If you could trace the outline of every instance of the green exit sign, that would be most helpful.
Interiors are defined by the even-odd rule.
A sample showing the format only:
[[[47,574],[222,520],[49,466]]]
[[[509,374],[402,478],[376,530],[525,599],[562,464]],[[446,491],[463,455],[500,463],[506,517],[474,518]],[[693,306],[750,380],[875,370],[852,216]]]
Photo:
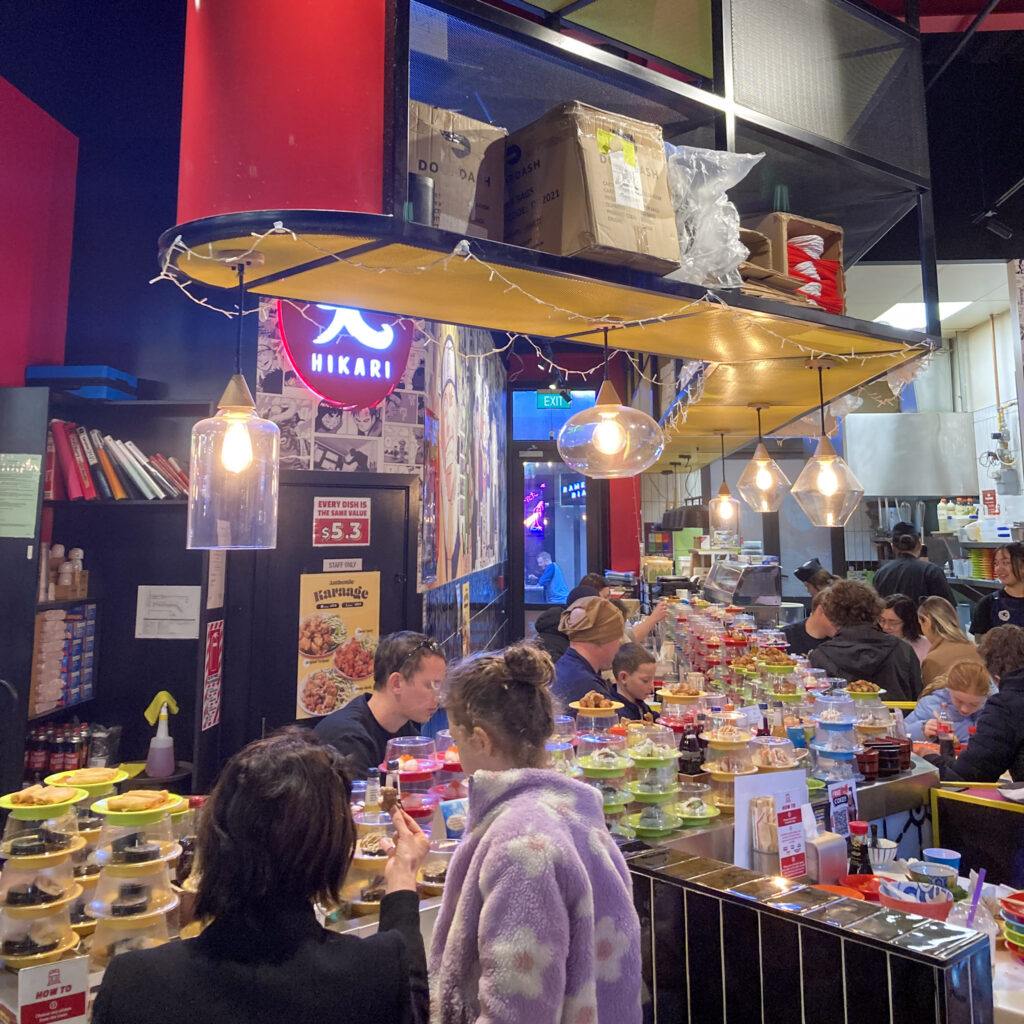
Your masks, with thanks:
[[[571,407],[570,399],[560,393],[548,390],[537,392],[537,409],[567,409]]]

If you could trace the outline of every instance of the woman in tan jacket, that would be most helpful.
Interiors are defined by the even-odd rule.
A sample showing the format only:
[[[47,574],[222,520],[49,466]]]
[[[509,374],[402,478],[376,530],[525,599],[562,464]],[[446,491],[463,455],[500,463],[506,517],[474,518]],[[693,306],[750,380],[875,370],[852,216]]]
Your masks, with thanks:
[[[933,645],[921,663],[923,681],[926,689],[932,682],[945,675],[955,663],[965,661],[982,661],[976,647],[960,626],[955,609],[946,599],[932,596],[921,602],[918,609],[918,616],[923,635]]]

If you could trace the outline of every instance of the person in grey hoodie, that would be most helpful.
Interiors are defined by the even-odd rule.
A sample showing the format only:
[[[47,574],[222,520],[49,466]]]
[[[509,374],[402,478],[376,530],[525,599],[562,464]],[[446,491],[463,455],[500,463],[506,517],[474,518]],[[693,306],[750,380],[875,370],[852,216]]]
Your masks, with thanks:
[[[849,682],[864,680],[874,683],[886,691],[885,699],[892,701],[909,701],[918,699],[923,684],[919,659],[910,644],[881,630],[876,623],[885,603],[870,586],[856,581],[840,580],[831,585],[823,597],[821,607],[825,616],[837,629],[835,636],[823,642],[809,654],[811,666],[826,670],[830,676],[840,676]]]

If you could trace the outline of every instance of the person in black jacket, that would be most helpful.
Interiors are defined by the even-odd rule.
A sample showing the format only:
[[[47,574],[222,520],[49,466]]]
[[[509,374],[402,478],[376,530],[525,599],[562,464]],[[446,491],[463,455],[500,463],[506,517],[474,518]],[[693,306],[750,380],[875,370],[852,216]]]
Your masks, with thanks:
[[[839,580],[826,590],[821,607],[824,615],[837,629],[835,636],[826,640],[809,654],[812,667],[825,669],[830,676],[840,676],[850,682],[862,679],[874,683],[886,691],[885,699],[892,701],[916,700],[922,688],[921,668],[917,655],[907,642],[882,631],[876,623],[885,604],[870,586],[857,581]]]
[[[910,523],[898,523],[892,528],[892,543],[895,557],[883,563],[874,575],[872,583],[878,594],[884,598],[894,594],[904,594],[916,603],[929,596],[938,596],[946,599],[955,609],[957,601],[941,567],[920,557],[922,549],[920,537]]]
[[[378,934],[364,939],[328,931],[317,923],[313,903],[335,904],[355,849],[356,836],[349,803],[349,781],[342,756],[307,730],[291,727],[246,747],[228,762],[203,811],[199,828],[197,862],[201,867],[195,914],[210,922],[199,937],[115,956],[109,963],[93,1009],[92,1024],[278,1024],[288,1021],[329,1021],[334,1024],[411,1024],[428,1019],[429,1001],[425,953],[418,920],[417,872],[430,842],[403,810],[393,812],[397,842],[382,866],[386,894],[381,900]]]
[[[979,646],[979,652],[989,673],[998,684],[998,692],[988,698],[978,720],[975,734],[958,758],[935,754],[926,756],[927,760],[938,767],[943,780],[993,783],[1007,770],[1014,781],[1024,781],[1024,629],[1014,625],[996,626],[986,632]]]

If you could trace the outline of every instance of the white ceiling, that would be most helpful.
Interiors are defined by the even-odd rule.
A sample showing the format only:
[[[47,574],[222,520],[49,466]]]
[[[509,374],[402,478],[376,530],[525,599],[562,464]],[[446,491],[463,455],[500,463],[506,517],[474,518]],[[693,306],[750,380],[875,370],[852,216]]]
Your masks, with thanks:
[[[1006,263],[1000,262],[960,262],[938,264],[939,294],[941,302],[971,302],[968,306],[942,322],[943,335],[948,335],[955,331],[967,330],[987,320],[990,314],[997,314],[1009,310],[1009,289]],[[919,264],[860,263],[846,271],[847,293],[847,315],[871,322],[899,302],[923,302],[921,273]]]

